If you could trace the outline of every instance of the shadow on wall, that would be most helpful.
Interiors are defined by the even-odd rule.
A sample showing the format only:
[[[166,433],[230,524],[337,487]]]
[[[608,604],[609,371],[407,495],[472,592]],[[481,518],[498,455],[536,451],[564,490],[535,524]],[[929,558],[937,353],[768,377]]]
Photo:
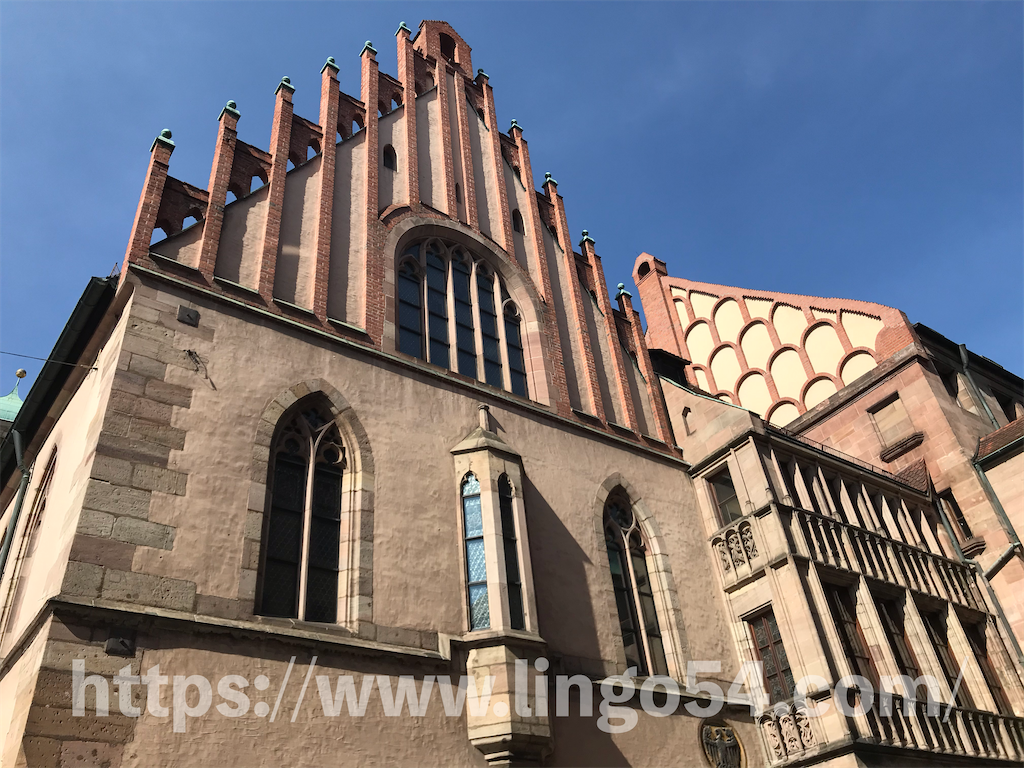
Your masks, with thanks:
[[[569,713],[567,717],[551,717],[554,735],[554,752],[548,759],[549,764],[595,768],[610,768],[630,765],[629,761],[616,745],[611,734],[604,732],[598,727],[600,695],[598,689],[594,691],[593,713],[590,717],[580,716],[578,690],[574,686],[570,692]],[[553,710],[554,701],[548,702]]]
[[[593,564],[586,553],[527,475],[524,479],[524,498],[528,527],[540,634],[548,641],[553,656],[560,653],[594,660],[601,659],[591,591],[587,580],[586,567]],[[592,528],[587,528],[585,534],[592,533]]]

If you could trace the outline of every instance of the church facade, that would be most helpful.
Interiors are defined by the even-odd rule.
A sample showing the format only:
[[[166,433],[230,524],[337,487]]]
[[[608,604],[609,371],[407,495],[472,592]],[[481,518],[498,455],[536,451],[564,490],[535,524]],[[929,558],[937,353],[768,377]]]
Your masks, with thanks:
[[[990,438],[962,467],[945,459],[949,441],[908,407],[918,438],[890,405],[911,371],[928,381],[940,342],[886,307],[804,304],[769,296],[756,353],[742,344],[761,307],[719,286],[704,315],[696,287],[669,279],[664,263],[642,254],[634,276],[648,321],[646,331],[623,285],[611,299],[593,237],[572,235],[557,183],[548,173],[538,188],[521,126],[498,130],[492,86],[464,40],[444,21],[424,21],[416,32],[398,27],[396,77],[381,72],[373,45],[362,48],[359,97],[340,92],[333,58],[322,68],[320,112],[315,121],[294,114],[290,80],[278,85],[269,152],[238,139],[239,105],[224,106],[206,189],[169,176],[173,135],[156,137],[120,276],[91,281],[0,447],[4,541],[0,625],[0,728],[3,765],[708,765],[1015,764],[1024,758],[1024,673],[1017,635],[1021,611],[1008,588],[1022,557],[1002,519],[1018,512],[1014,481],[1019,378],[996,382],[1010,400],[1002,436],[964,416],[962,434]],[[1005,506],[974,523],[988,560],[970,549],[943,494],[949,486],[973,523],[973,494],[995,487]],[[795,385],[772,366],[795,353],[805,377]],[[886,440],[882,459],[857,442],[877,427]],[[955,380],[973,388],[979,361],[967,355]],[[890,708],[874,706],[888,679]],[[819,341],[822,322],[839,340]],[[737,316],[718,315],[731,298]]]

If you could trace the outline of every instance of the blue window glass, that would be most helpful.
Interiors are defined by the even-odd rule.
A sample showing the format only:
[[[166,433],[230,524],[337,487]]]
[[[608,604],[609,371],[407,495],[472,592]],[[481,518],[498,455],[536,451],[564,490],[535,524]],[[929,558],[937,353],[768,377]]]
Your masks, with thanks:
[[[472,474],[468,474],[462,483],[462,501],[464,521],[468,595],[470,619],[470,628],[474,630],[490,628],[490,624],[486,561],[483,534],[482,515],[479,480]]]

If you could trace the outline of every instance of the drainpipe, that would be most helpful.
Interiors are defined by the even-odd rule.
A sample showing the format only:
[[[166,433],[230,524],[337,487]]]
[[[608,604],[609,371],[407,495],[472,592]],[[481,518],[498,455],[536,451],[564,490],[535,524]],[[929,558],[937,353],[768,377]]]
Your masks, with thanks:
[[[969,369],[969,360],[968,351],[965,344],[960,344],[959,348],[964,374],[972,390],[972,395],[978,399],[987,415],[994,427],[998,429],[1000,426],[998,422],[972,376]]]
[[[988,569],[984,571],[984,575],[987,580],[991,580],[1012,558],[1017,551],[1021,548],[1021,542],[1016,542],[1009,545],[1006,549]]]
[[[0,553],[0,580],[2,578],[24,501],[25,494],[29,483],[31,473],[24,463],[22,436],[19,431],[13,431],[12,434],[14,443],[17,465],[21,473],[21,478],[11,519],[7,528]]]
[[[978,462],[974,460],[973,466],[987,496],[998,518],[1000,523],[1010,540],[1012,546],[1021,546],[1021,541],[1015,529],[988,478],[984,470]],[[986,456],[986,461],[990,458]],[[997,454],[994,453],[989,456]]]
[[[974,568],[980,580],[986,588],[992,605],[995,609],[999,621],[1002,625],[1006,636],[1009,640],[1019,665],[1024,666],[1024,652],[1019,644],[1008,619],[983,567],[976,560],[968,559],[965,561]],[[1009,560],[1019,544],[1010,546],[988,572],[993,574]]]

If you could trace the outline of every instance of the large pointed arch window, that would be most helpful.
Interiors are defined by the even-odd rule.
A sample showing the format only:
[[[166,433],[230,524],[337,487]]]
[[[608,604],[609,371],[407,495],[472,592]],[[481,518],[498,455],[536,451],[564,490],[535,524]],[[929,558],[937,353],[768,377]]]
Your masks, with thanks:
[[[270,456],[270,508],[265,523],[262,552],[263,558],[258,612],[263,615],[329,623],[336,622],[338,613],[340,548],[341,542],[342,484],[346,455],[338,429],[329,410],[322,403],[302,401],[278,430]]]
[[[604,512],[604,530],[617,612],[627,665],[636,668],[638,675],[667,675],[666,656],[656,610],[653,588],[646,560],[647,549],[629,500],[624,494],[612,494],[606,504]]]
[[[411,244],[401,253],[396,274],[397,309],[396,316],[396,346],[399,351],[527,398],[528,392],[521,315],[500,275],[462,246],[432,238]]]

